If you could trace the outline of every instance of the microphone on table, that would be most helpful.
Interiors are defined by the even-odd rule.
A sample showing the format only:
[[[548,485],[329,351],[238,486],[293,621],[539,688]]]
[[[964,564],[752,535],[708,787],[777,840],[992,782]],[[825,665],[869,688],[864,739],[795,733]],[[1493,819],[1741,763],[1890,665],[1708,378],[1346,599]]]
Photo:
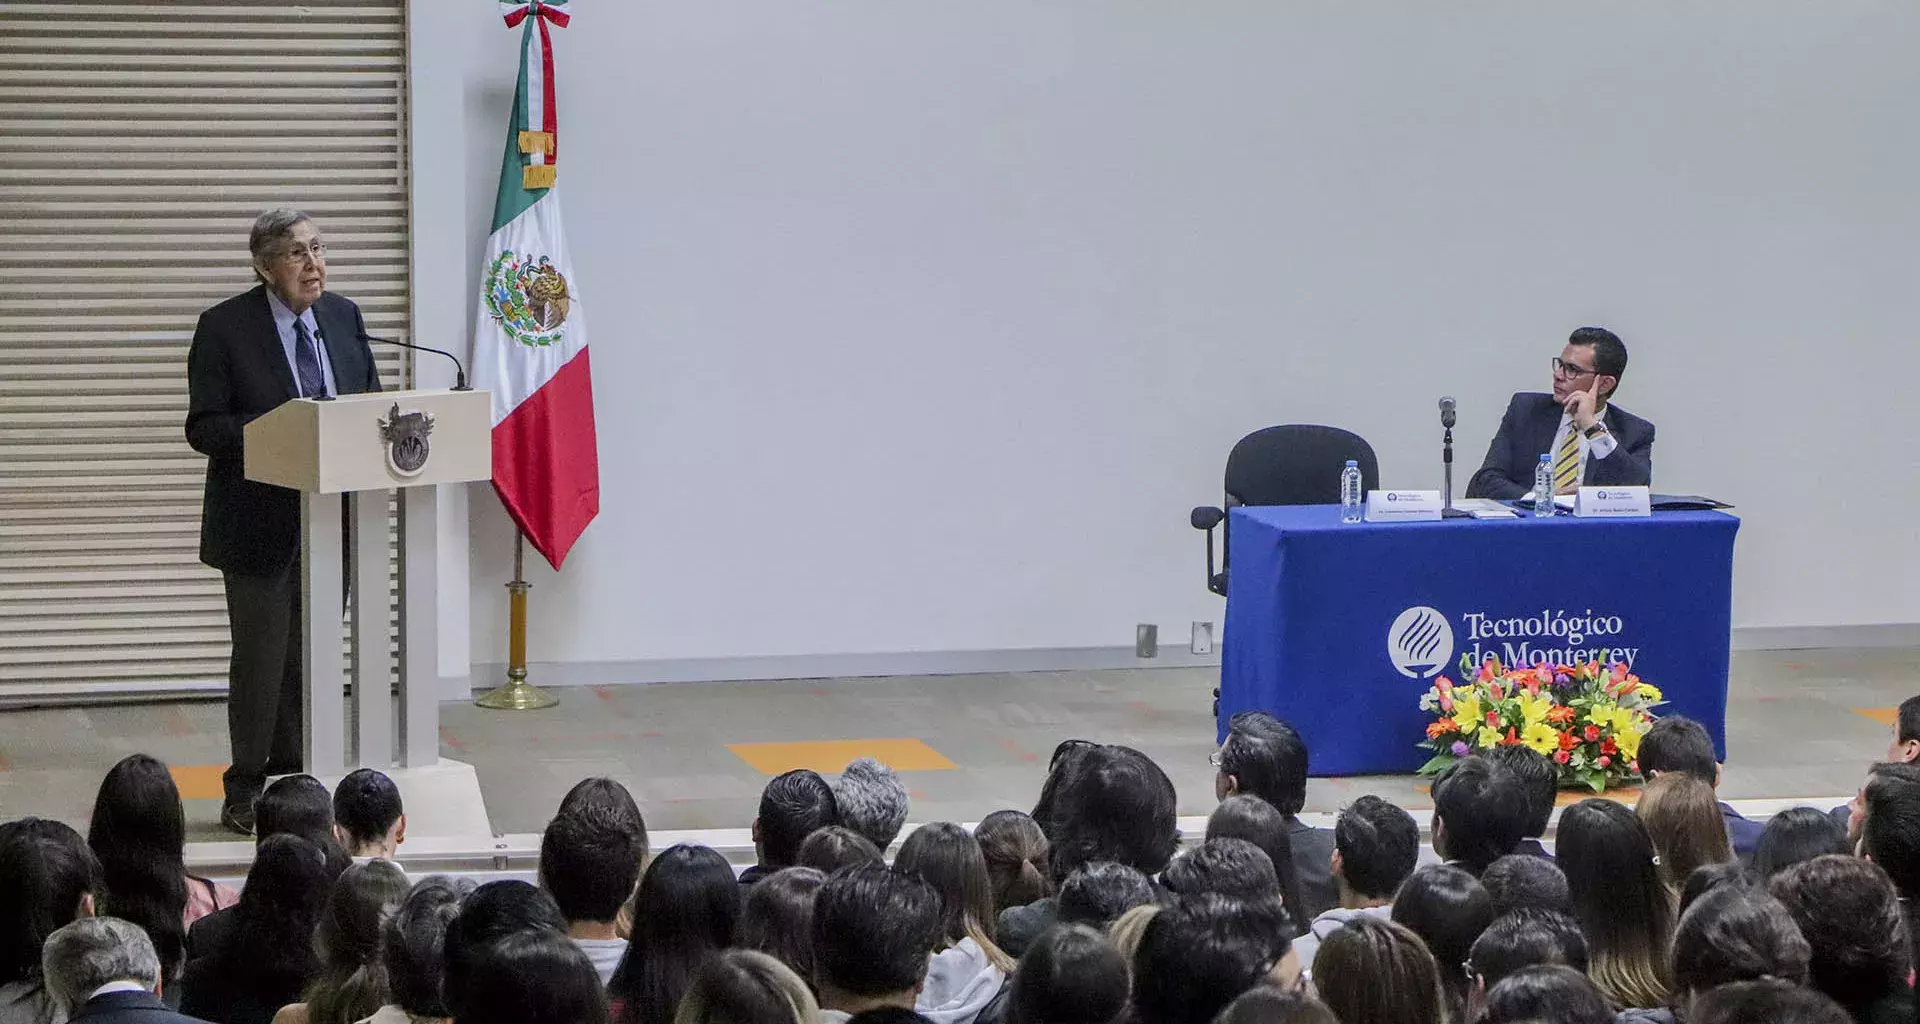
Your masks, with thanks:
[[[1452,501],[1453,495],[1453,440],[1452,429],[1456,423],[1456,400],[1451,396],[1444,396],[1439,399],[1439,408],[1442,425],[1445,431],[1443,442],[1443,501],[1442,518],[1470,518],[1470,513],[1454,508]]]
[[[368,340],[403,348],[437,354],[452,360],[456,368],[456,383],[451,390],[459,392],[471,391],[462,363],[455,355],[445,350],[409,343],[386,337],[367,335]]]

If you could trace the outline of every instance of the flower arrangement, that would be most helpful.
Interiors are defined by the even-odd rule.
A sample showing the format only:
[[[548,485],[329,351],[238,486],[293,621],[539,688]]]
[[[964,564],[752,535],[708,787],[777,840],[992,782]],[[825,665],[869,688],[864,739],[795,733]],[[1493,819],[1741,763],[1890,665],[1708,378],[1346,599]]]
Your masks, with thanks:
[[[1523,744],[1551,758],[1559,768],[1561,786],[1586,786],[1598,793],[1638,777],[1637,749],[1653,721],[1651,709],[1664,703],[1660,690],[1629,672],[1623,663],[1604,669],[1597,661],[1574,666],[1543,664],[1532,668],[1510,669],[1489,658],[1476,668],[1463,656],[1460,669],[1472,682],[1457,685],[1442,675],[1421,698],[1420,709],[1436,716],[1419,745],[1436,753],[1418,772],[1430,776],[1472,753],[1502,745]]]

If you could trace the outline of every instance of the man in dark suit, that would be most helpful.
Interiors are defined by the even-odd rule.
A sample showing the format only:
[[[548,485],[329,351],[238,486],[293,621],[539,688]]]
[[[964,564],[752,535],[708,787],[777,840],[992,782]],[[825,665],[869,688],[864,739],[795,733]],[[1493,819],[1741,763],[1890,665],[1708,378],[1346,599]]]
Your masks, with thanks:
[[[1627,351],[1618,336],[1603,328],[1583,327],[1573,332],[1561,354],[1553,360],[1552,394],[1515,393],[1482,465],[1468,484],[1467,496],[1509,500],[1531,493],[1541,455],[1551,455],[1556,494],[1571,494],[1580,486],[1645,486],[1651,483],[1651,453],[1655,434],[1654,425],[1611,404],[1627,364]]]
[[[143,929],[124,920],[106,917],[84,917],[53,932],[42,947],[42,978],[56,1005],[71,1024],[199,1024],[196,1019],[167,1008],[158,992],[161,972],[154,945]]]
[[[300,506],[297,492],[244,479],[242,430],[247,422],[290,400],[380,390],[361,312],[351,300],[326,292],[325,246],[313,221],[297,211],[279,208],[260,215],[250,234],[250,252],[259,286],[210,308],[200,316],[188,358],[190,401],[185,433],[192,448],[208,456],[201,538],[201,561],[223,572],[233,648],[230,668],[229,727],[233,764],[226,773],[222,824],[248,835],[253,827],[252,805],[268,775],[300,771],[302,735],[302,668],[299,546]]]
[[[1330,867],[1336,841],[1332,830],[1312,827],[1297,817],[1305,805],[1308,772],[1308,752],[1304,741],[1289,724],[1264,711],[1246,711],[1232,717],[1226,739],[1209,760],[1216,769],[1216,797],[1221,800],[1240,793],[1262,798],[1278,810],[1287,823],[1297,881],[1304,904],[1301,920],[1308,920],[1338,905],[1339,895]]]

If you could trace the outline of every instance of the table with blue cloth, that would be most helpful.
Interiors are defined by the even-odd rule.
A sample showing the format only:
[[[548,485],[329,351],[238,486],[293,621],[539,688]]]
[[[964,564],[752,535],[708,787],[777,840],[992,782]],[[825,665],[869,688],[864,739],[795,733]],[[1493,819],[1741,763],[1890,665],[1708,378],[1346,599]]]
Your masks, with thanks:
[[[1683,714],[1704,724],[1722,758],[1730,651],[1731,577],[1737,517],[1713,511],[1656,512],[1651,518],[1593,519],[1567,517],[1343,524],[1338,506],[1234,507],[1228,527],[1228,578],[1218,722],[1221,736],[1234,713],[1265,709],[1295,726],[1309,746],[1311,773],[1320,776],[1413,772],[1432,755],[1418,744],[1431,717],[1418,702],[1439,674],[1461,679],[1460,659],[1497,657],[1503,665],[1624,661],[1642,679],[1660,688],[1669,702],[1656,715]]]

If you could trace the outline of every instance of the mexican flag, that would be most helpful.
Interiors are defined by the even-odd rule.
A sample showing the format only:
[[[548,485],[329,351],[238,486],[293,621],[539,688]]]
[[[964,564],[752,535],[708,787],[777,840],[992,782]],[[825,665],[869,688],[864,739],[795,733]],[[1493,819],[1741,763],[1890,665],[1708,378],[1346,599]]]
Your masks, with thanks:
[[[587,341],[582,298],[566,246],[555,172],[557,162],[555,89],[549,24],[563,28],[569,20],[566,0],[500,4],[508,27],[522,27],[521,60],[485,260],[475,336],[473,384],[492,391],[492,479],[499,497],[522,534],[557,569],[598,509],[598,467]]]

